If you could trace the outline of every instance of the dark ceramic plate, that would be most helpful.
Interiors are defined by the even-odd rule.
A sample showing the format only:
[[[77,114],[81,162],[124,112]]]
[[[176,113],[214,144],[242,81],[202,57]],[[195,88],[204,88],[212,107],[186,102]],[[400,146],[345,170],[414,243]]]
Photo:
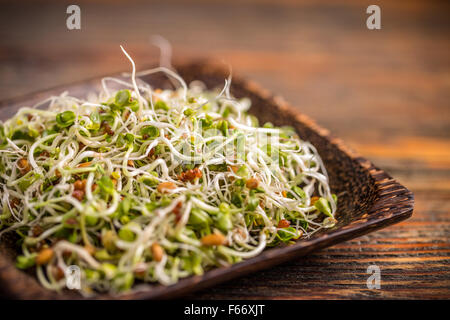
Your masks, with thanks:
[[[96,298],[142,299],[173,298],[269,267],[343,241],[354,238],[401,221],[411,216],[413,209],[413,194],[386,173],[376,167],[369,161],[352,152],[342,144],[340,140],[331,137],[327,131],[319,127],[312,121],[278,97],[272,95],[251,82],[233,77],[232,93],[237,97],[250,97],[252,101],[251,113],[257,116],[262,123],[269,121],[277,125],[289,125],[294,127],[302,139],[309,141],[316,147],[324,162],[329,175],[331,187],[334,193],[341,194],[338,206],[338,224],[334,227],[315,234],[309,240],[301,240],[291,246],[268,249],[258,256],[229,267],[218,268],[208,271],[202,276],[194,276],[181,280],[172,286],[152,285],[145,285],[143,290],[129,293],[118,296],[100,295]],[[23,272],[14,266],[16,252],[13,248],[14,238],[5,238],[0,243],[0,289],[6,297],[25,299],[66,299],[81,298],[79,294],[73,291],[66,291],[59,294],[48,290],[39,285],[33,273]],[[53,94],[59,94],[67,89],[72,96],[85,97],[87,93],[99,89],[100,82],[98,78],[92,80],[48,90],[0,103],[0,119],[5,120],[14,114],[19,107],[33,104]],[[224,80],[228,75],[228,70],[213,64],[202,62],[178,65],[177,70],[187,82],[197,79],[202,81],[210,88],[224,85]],[[155,86],[165,87],[171,84],[162,76],[153,75],[142,78]]]

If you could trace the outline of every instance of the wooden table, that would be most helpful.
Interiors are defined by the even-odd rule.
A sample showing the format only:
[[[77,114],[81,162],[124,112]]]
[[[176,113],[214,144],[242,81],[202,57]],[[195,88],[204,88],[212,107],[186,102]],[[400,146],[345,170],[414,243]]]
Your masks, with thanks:
[[[128,69],[128,62],[120,52],[119,44],[124,44],[135,59],[139,67],[156,61],[159,52],[148,44],[149,35],[159,33],[172,42],[176,58],[208,57],[231,64],[235,72],[257,81],[274,92],[281,95],[359,152],[387,171],[414,192],[416,201],[413,217],[397,225],[321,251],[304,258],[194,294],[188,298],[209,299],[253,299],[258,298],[293,299],[450,298],[450,89],[450,43],[449,2],[423,2],[419,1],[379,2],[382,12],[382,30],[370,31],[365,26],[366,8],[373,1],[354,1],[338,4],[333,1],[258,1],[204,1],[189,4],[173,1],[159,3],[113,1],[110,5],[103,1],[80,2],[82,17],[82,30],[69,32],[65,26],[67,4],[60,2],[19,5],[2,3],[0,25],[0,100],[57,85]],[[371,263],[381,267],[381,290],[366,288],[366,269]]]

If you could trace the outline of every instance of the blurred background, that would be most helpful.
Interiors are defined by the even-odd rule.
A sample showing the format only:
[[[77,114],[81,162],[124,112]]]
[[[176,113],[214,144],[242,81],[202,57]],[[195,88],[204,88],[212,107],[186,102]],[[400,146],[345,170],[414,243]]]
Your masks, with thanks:
[[[103,75],[129,70],[129,63],[118,47],[123,44],[136,62],[138,70],[158,61],[160,51],[151,45],[149,39],[152,34],[160,34],[172,43],[175,61],[202,57],[229,63],[235,73],[258,82],[271,91],[284,97],[300,111],[311,117],[348,145],[387,171],[415,193],[416,203],[413,218],[398,225],[319,252],[303,259],[219,286],[195,296],[201,298],[374,298],[419,298],[450,297],[450,104],[450,38],[449,1],[318,1],[270,0],[120,1],[95,0],[70,2],[60,1],[0,1],[0,101],[54,86]],[[383,272],[384,290],[367,290],[365,271],[370,262],[380,265]],[[375,3],[381,7],[381,30],[368,30],[366,26],[366,7]],[[69,4],[78,4],[81,9],[81,30],[66,29],[66,9]]]

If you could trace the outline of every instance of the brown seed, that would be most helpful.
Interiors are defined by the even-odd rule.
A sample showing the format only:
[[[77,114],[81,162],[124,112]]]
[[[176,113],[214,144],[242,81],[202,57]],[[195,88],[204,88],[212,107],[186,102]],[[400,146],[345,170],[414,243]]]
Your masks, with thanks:
[[[103,121],[102,126],[104,129],[105,133],[107,133],[109,135],[114,135],[114,131],[111,128],[109,124],[105,121]]]
[[[123,116],[126,121],[130,115],[130,111],[127,109],[123,112]]]
[[[81,163],[77,165],[78,168],[87,167],[88,167],[93,163],[89,161],[90,162],[87,162]]]
[[[90,255],[94,255],[96,251],[95,247],[92,247],[94,246],[87,244],[89,245],[85,245],[84,248]]]
[[[50,248],[44,248],[46,249],[42,249],[36,257],[36,264],[39,265],[43,265],[49,263],[52,258],[54,254],[54,251]]]
[[[77,222],[76,218],[75,218],[71,217],[73,218],[68,218],[65,222],[65,224],[69,225],[73,225],[73,226],[78,224],[78,220]]]
[[[134,161],[132,160],[128,160],[127,163],[127,165],[131,167],[132,166],[134,166]]]
[[[318,196],[314,196],[312,197],[311,198],[311,205],[314,205],[316,201],[320,200],[319,199],[319,197]]]
[[[199,168],[195,168],[192,170],[195,178],[200,178],[202,177],[202,173],[200,169]]]
[[[44,157],[48,157],[51,155],[48,153],[49,152],[45,150],[41,152],[39,156]]]
[[[217,234],[213,234],[207,235],[201,238],[201,241],[203,245],[208,246],[212,246],[223,245],[225,242],[226,238],[221,234],[215,233]]]
[[[75,190],[82,190],[84,189],[83,185],[83,181],[82,180],[78,180],[74,182],[74,186]]]
[[[282,192],[283,197],[287,197],[287,193],[284,189]]]
[[[172,182],[161,182],[157,187],[157,191],[161,193],[167,192],[176,188],[176,185]]]
[[[200,169],[198,168],[193,168],[195,169],[188,170],[182,173],[177,177],[184,182],[188,181],[192,181],[197,178],[201,178],[202,177],[202,173]]]
[[[58,281],[64,278],[65,275],[63,270],[59,267],[58,266],[54,266],[52,269],[53,277]]]
[[[176,218],[175,217],[176,222],[179,222],[181,218],[181,216],[182,216],[180,211],[182,206],[182,202],[180,202],[182,201],[178,202],[176,206],[173,210],[172,212],[174,213]]]
[[[264,199],[260,199],[259,206],[264,209],[265,209],[265,203]]]
[[[147,271],[147,267],[145,263],[140,263],[136,265],[133,271],[134,271],[134,273],[137,277],[142,278],[144,277]]]
[[[27,173],[31,170],[31,166],[28,161],[27,159],[23,158],[18,161],[18,167],[22,175],[23,175]]]
[[[280,220],[277,227],[280,228],[286,228],[290,226],[290,222],[287,220],[284,219]]]
[[[32,232],[33,237],[37,237],[42,234],[44,230],[43,230],[41,226],[37,225],[36,225],[34,226],[33,226],[31,230]]]
[[[10,205],[12,209],[16,209],[16,207],[20,204],[20,200],[16,198],[12,198],[14,199],[10,200]]]
[[[67,259],[71,257],[72,255],[72,251],[66,250],[64,250],[62,254],[63,257]]]
[[[78,201],[82,201],[84,197],[84,193],[85,194],[83,190],[74,190],[72,194],[72,197],[76,198]]]
[[[55,176],[59,178],[61,177],[61,173],[60,172],[57,168],[55,171]]]
[[[247,180],[246,183],[247,188],[252,189],[253,189],[257,188],[259,184],[259,180],[255,178],[251,178]]]
[[[154,260],[159,262],[160,261],[161,261],[164,254],[164,250],[163,249],[157,242],[153,243],[151,247],[152,255]]]

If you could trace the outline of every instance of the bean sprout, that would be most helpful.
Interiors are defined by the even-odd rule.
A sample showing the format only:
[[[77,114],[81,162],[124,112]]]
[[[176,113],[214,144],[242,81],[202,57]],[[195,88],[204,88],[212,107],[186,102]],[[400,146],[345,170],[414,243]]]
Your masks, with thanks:
[[[257,119],[247,113],[249,98],[237,99],[232,96],[231,75],[226,79],[224,88],[208,88],[198,80],[188,85],[170,66],[169,62],[152,70],[137,72],[131,56],[121,47],[133,68],[130,80],[106,78],[102,81],[102,91],[86,100],[71,97],[66,93],[49,98],[32,108],[21,108],[14,117],[0,124],[0,237],[12,232],[18,236],[21,254],[16,261],[19,268],[36,268],[38,280],[51,291],[64,289],[63,274],[70,265],[79,266],[82,276],[80,293],[87,296],[100,292],[116,293],[133,289],[137,283],[173,284],[181,277],[202,274],[211,268],[234,264],[259,254],[267,247],[292,244],[336,223],[336,196],[331,193],[325,167],[316,149],[298,136],[293,128],[275,126],[270,123],[259,126]],[[173,89],[153,88],[136,77],[161,72],[176,80],[180,87]],[[107,87],[111,81],[123,88],[117,91]],[[48,104],[46,111],[36,108]]]

